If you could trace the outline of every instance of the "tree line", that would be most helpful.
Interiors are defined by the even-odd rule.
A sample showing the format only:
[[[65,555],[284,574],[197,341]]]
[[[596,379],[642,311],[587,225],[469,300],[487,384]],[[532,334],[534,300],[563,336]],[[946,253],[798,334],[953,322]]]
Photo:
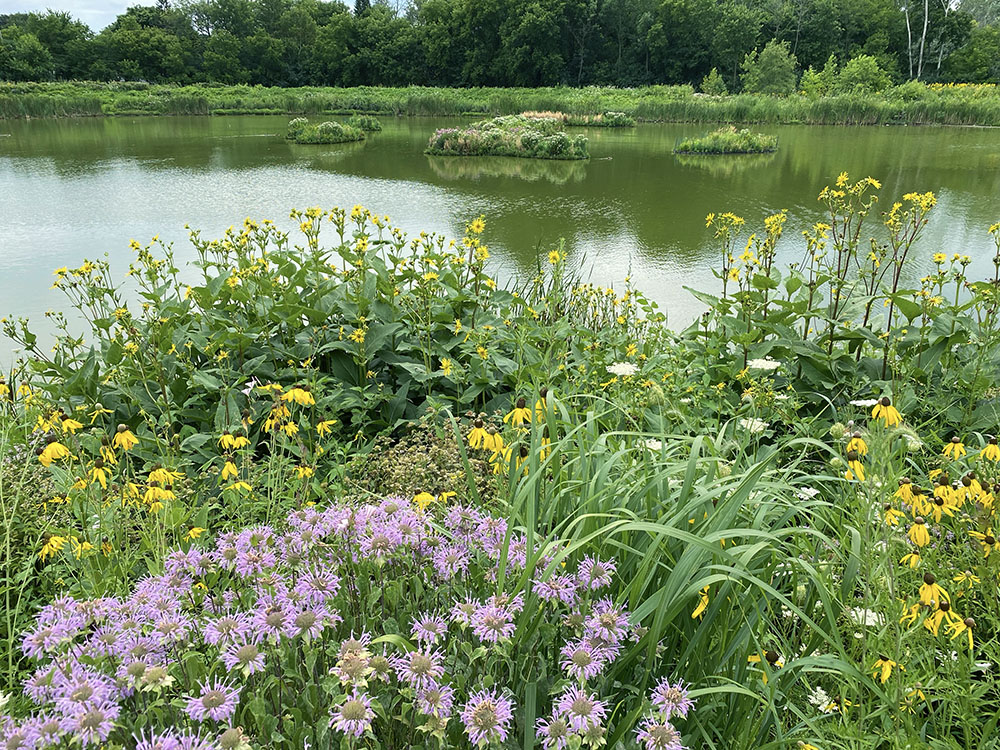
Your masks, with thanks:
[[[866,73],[893,84],[906,80],[1000,82],[1000,0],[842,0],[413,0],[395,7],[385,0],[356,0],[354,6],[318,0],[160,0],[156,6],[133,6],[98,33],[66,13],[51,11],[0,15],[0,79],[19,81],[86,79],[189,83],[350,86],[371,85],[488,86],[702,84],[714,94],[753,87],[754,67],[773,56],[797,81],[822,84],[822,77],[861,59]],[[787,89],[787,74],[779,88]]]

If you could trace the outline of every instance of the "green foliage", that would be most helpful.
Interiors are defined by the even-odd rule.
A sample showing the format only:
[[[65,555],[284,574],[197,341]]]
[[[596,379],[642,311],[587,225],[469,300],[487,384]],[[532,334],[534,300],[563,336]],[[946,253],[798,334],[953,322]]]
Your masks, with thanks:
[[[729,92],[724,80],[716,68],[713,67],[709,73],[703,78],[700,86],[702,93],[713,96],[727,96]]]
[[[464,128],[450,128],[440,129],[431,136],[425,153],[432,155],[455,156],[509,156],[548,159],[589,159],[586,136],[580,134],[571,136],[565,132],[562,120],[558,117],[511,115],[476,122]]]
[[[755,132],[745,129],[737,130],[735,126],[728,126],[697,137],[684,138],[675,146],[674,153],[681,154],[742,154],[765,153],[776,151],[778,140],[776,136]]]
[[[879,93],[890,87],[891,81],[889,74],[880,67],[879,62],[875,57],[868,55],[860,55],[849,60],[840,71],[832,88],[834,94],[859,95]]]
[[[745,92],[784,96],[794,92],[797,80],[796,68],[797,61],[788,43],[770,40],[759,53],[756,49],[746,55],[741,66],[741,82]]]
[[[349,124],[346,125],[336,121],[325,121],[315,125],[309,124],[307,118],[297,118],[289,122],[285,138],[301,144],[333,144],[365,140],[365,131],[361,127]]]
[[[356,114],[351,116],[347,123],[351,127],[367,132],[378,132],[382,130],[382,126],[378,119],[372,115],[360,114]]]

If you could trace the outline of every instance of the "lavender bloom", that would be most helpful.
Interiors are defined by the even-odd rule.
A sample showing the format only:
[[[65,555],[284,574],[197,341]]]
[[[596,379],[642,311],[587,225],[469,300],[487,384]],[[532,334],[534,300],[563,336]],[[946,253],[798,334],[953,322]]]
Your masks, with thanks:
[[[646,717],[637,728],[637,741],[644,746],[646,750],[684,750],[680,733],[668,722],[658,720],[652,717]]]
[[[441,655],[435,651],[431,651],[426,654],[418,651],[413,651],[401,656],[393,657],[392,663],[400,679],[409,683],[413,687],[418,689],[432,685],[436,685],[439,679],[443,676],[444,672]]]
[[[583,641],[565,644],[561,651],[562,659],[561,666],[568,674],[581,682],[586,681],[594,677],[602,671],[606,662],[603,651],[595,648]]]
[[[568,723],[564,719],[554,715],[550,720],[538,719],[536,723],[536,736],[540,738],[544,750],[562,750],[567,747],[570,734]]]
[[[80,665],[74,665],[69,668],[69,674],[57,670],[53,680],[53,695],[56,706],[63,714],[75,716],[93,706],[101,706],[113,703],[118,697],[118,690],[111,679]]]
[[[503,639],[509,639],[515,631],[511,613],[505,608],[489,605],[476,607],[471,623],[474,634],[486,643],[496,643]]]
[[[37,748],[50,748],[60,746],[65,735],[73,728],[73,721],[66,717],[48,714],[44,714],[25,722],[24,728],[27,732],[30,746]]]
[[[577,595],[574,581],[568,576],[556,574],[543,581],[536,582],[535,589],[538,597],[546,601],[560,601],[571,606],[576,602]]]
[[[329,571],[316,566],[310,569],[299,577],[293,590],[304,596],[306,601],[313,605],[324,605],[328,599],[336,596],[340,587],[340,578]]]
[[[221,647],[244,640],[250,634],[250,627],[249,618],[243,612],[242,613],[228,614],[206,622],[203,637],[208,644]]]
[[[416,640],[421,644],[430,646],[435,644],[439,639],[443,639],[447,634],[447,625],[444,619],[438,615],[434,614],[425,614],[415,621],[411,631]]]
[[[556,704],[554,712],[566,720],[572,730],[578,733],[584,733],[601,725],[606,714],[606,704],[578,687],[570,687],[562,694]]]
[[[257,605],[257,611],[253,614],[252,625],[254,629],[275,641],[281,636],[291,620],[291,612],[286,602],[279,601],[276,597],[264,597]]]
[[[299,636],[310,638],[317,638],[322,632],[328,619],[328,615],[320,609],[302,609],[294,613],[286,626],[285,635],[292,638]]]
[[[11,720],[4,725],[0,725],[2,729],[3,747],[7,750],[28,750],[34,746],[34,741],[30,727],[26,724],[20,726]]]
[[[610,585],[612,581],[612,576],[616,570],[615,560],[602,561],[592,556],[587,556],[580,565],[578,575],[578,582],[581,588],[587,590],[596,590]]]
[[[513,703],[493,689],[480,691],[473,694],[462,712],[461,717],[470,741],[474,745],[487,745],[496,741],[503,742],[507,739],[509,726],[513,716]]]
[[[466,595],[465,599],[458,601],[452,606],[451,613],[451,619],[464,628],[470,626],[476,611],[480,604]]]
[[[200,695],[187,697],[187,704],[185,711],[192,720],[203,721],[210,719],[217,721],[227,721],[232,717],[236,710],[240,697],[239,689],[231,686],[224,682],[217,680],[213,683],[204,683],[201,687]]]
[[[41,667],[25,682],[24,691],[36,704],[42,705],[50,701],[54,690],[53,686],[55,675],[55,670],[51,667]]]
[[[443,581],[449,581],[457,575],[466,573],[469,565],[469,552],[466,547],[456,544],[442,544],[435,548],[432,555],[432,561],[437,574]]]
[[[226,669],[230,671],[241,670],[245,676],[264,670],[264,654],[255,643],[234,643],[227,646],[221,657]]]
[[[596,637],[609,644],[617,644],[626,636],[629,627],[627,614],[623,608],[616,607],[610,599],[601,599],[594,605],[591,615],[585,620],[585,635]]]
[[[151,732],[148,737],[144,733],[136,738],[136,750],[216,750],[216,746],[210,741],[201,738],[197,735],[189,732],[180,732],[168,731],[166,732]]]
[[[74,734],[73,740],[80,742],[83,747],[93,744],[103,743],[107,739],[114,727],[114,723],[120,712],[119,706],[114,703],[107,703],[101,704],[92,703],[88,704],[81,704],[73,715],[71,728]]]
[[[654,706],[663,713],[664,717],[668,720],[675,716],[686,717],[689,711],[694,705],[694,701],[689,697],[688,690],[683,681],[679,681],[675,684],[671,684],[668,678],[663,678],[652,691],[651,699]]]
[[[370,730],[374,713],[371,708],[370,698],[366,694],[353,691],[341,705],[334,706],[331,727],[345,734],[360,737]]]
[[[454,691],[451,687],[431,684],[418,692],[416,697],[418,709],[421,713],[441,718],[446,718],[451,715],[454,696]]]

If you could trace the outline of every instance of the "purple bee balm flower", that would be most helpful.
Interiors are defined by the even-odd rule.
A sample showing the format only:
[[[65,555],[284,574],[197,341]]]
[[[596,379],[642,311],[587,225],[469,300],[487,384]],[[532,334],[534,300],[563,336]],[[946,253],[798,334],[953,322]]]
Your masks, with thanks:
[[[463,600],[459,600],[452,606],[451,613],[451,619],[464,628],[470,626],[476,611],[480,605],[479,603],[467,596]]]
[[[684,750],[680,733],[668,722],[658,720],[652,717],[646,717],[637,728],[637,740],[647,750]]]
[[[476,608],[471,621],[473,632],[483,641],[489,643],[496,643],[504,639],[509,639],[515,631],[511,613],[505,608],[492,605],[485,605]]]
[[[320,609],[301,609],[293,614],[285,630],[285,634],[289,637],[295,637],[302,636],[310,639],[319,637],[325,627],[328,618],[325,612]]]
[[[651,699],[654,706],[662,712],[667,720],[675,716],[687,717],[689,711],[694,705],[694,701],[689,697],[688,688],[681,680],[672,685],[668,679],[664,677],[652,691]]]
[[[561,667],[569,675],[582,682],[586,681],[594,677],[602,671],[606,662],[603,651],[595,648],[583,641],[578,641],[564,645],[561,651],[562,658]]]
[[[241,670],[245,676],[264,670],[264,654],[255,643],[233,643],[227,646],[221,657],[228,671]]]
[[[578,687],[572,687],[565,690],[558,699],[554,712],[566,720],[572,730],[578,733],[584,733],[601,725],[606,714],[606,704]]]
[[[200,694],[196,696],[188,696],[185,711],[192,720],[201,721],[208,719],[216,721],[227,721],[232,717],[236,710],[240,697],[240,690],[216,679],[212,684],[207,682],[202,685]]]
[[[136,750],[216,750],[217,746],[209,740],[203,739],[197,735],[189,732],[178,732],[169,730],[165,732],[151,732],[147,738],[145,732],[137,738]]]
[[[551,576],[546,580],[535,583],[535,590],[540,599],[547,601],[560,601],[571,606],[575,603],[577,596],[575,582],[568,576],[557,574]]]
[[[443,581],[450,581],[457,575],[466,573],[469,565],[469,551],[465,546],[458,544],[442,544],[435,548],[432,555],[432,561],[437,574]]]
[[[114,703],[106,703],[102,704],[90,703],[79,707],[71,716],[72,720],[71,729],[73,733],[73,742],[79,742],[84,748],[92,744],[101,744],[107,739],[114,727],[114,723],[120,712],[119,706]]]
[[[617,644],[626,636],[629,626],[627,614],[624,608],[616,607],[610,599],[605,598],[600,600],[595,604],[591,613],[585,622],[585,635],[594,636],[609,644]]]
[[[53,695],[56,706],[64,715],[75,715],[93,705],[104,705],[113,703],[118,697],[118,691],[112,679],[80,665],[69,665],[67,672],[57,671],[53,680]]]
[[[253,614],[252,627],[258,632],[273,640],[278,640],[291,621],[292,617],[292,611],[286,602],[279,601],[274,597],[265,597],[258,602],[257,609]]]
[[[592,556],[586,556],[580,566],[578,574],[578,583],[581,588],[587,590],[596,590],[610,585],[612,581],[612,576],[616,570],[615,560],[602,561]]]
[[[570,734],[569,726],[566,720],[557,716],[553,716],[550,720],[538,719],[536,723],[536,737],[540,738],[544,750],[562,750],[567,747]]]
[[[223,647],[229,644],[243,641],[250,632],[249,619],[245,613],[224,614],[221,617],[206,621],[203,637],[208,644]]]
[[[327,569],[316,566],[300,575],[294,586],[294,590],[303,595],[310,604],[317,605],[324,605],[327,600],[336,596],[340,587],[340,578]]]
[[[55,669],[49,666],[38,669],[25,683],[24,686],[24,692],[37,704],[42,705],[50,701],[54,690],[53,686],[55,675]]]
[[[54,748],[60,746],[64,737],[73,728],[73,722],[70,718],[49,714],[43,714],[25,723],[24,727],[28,732],[32,748]]]
[[[27,724],[19,725],[13,721],[9,721],[5,724],[0,724],[2,731],[0,735],[3,741],[2,745],[5,750],[28,750],[34,747],[35,742],[32,733],[31,727]]]
[[[374,713],[371,708],[370,698],[365,694],[354,691],[340,704],[334,706],[331,721],[331,728],[355,737],[360,737],[371,728],[371,723],[374,717]]]
[[[507,739],[509,726],[513,716],[513,703],[493,689],[480,691],[472,695],[461,714],[461,718],[470,741],[474,745],[486,745],[495,742],[503,742]]]
[[[454,691],[451,687],[432,684],[417,692],[417,706],[421,713],[441,718],[446,718],[451,715],[454,696]]]
[[[434,645],[437,641],[447,636],[447,623],[440,615],[427,613],[421,616],[414,621],[411,632],[420,644],[429,645]]]
[[[413,687],[418,689],[436,684],[444,673],[441,655],[433,650],[426,653],[418,651],[413,651],[404,655],[393,657],[392,663],[399,679],[408,682]]]

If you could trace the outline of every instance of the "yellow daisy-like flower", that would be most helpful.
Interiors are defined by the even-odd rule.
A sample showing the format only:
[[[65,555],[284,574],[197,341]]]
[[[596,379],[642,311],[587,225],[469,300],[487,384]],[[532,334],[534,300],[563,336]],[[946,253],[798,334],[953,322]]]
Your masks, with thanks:
[[[63,432],[73,434],[82,428],[83,424],[76,420],[71,418],[64,418],[61,422],[61,428]]]
[[[314,476],[314,470],[312,467],[304,466],[296,466],[294,470],[297,478],[300,479],[305,479]]]
[[[495,455],[504,449],[504,441],[502,435],[498,432],[494,426],[490,425],[486,430],[486,434],[483,441],[483,449],[491,451]]]
[[[691,614],[692,619],[696,619],[702,615],[709,605],[709,586],[704,586],[699,593],[699,602]]]
[[[307,406],[313,406],[316,402],[307,385],[296,385],[291,388],[281,396],[281,401],[292,401],[300,405]]]
[[[53,462],[70,456],[70,450],[64,445],[57,441],[49,442],[39,456],[39,461],[46,467],[50,466]]]
[[[426,510],[431,504],[435,502],[437,498],[433,494],[423,491],[414,496],[413,501],[418,507],[422,511]]]
[[[127,426],[123,424],[118,424],[112,443],[113,446],[126,452],[137,445],[139,441]]]
[[[930,542],[930,538],[925,521],[922,517],[917,516],[909,529],[908,536],[913,543],[918,547],[926,546]]]
[[[975,620],[970,617],[963,620],[956,619],[954,622],[950,623],[946,626],[946,630],[950,630],[952,634],[950,638],[952,640],[964,634],[966,634],[970,652],[974,648],[973,633],[973,629],[975,626]]]
[[[966,455],[967,451],[963,443],[959,437],[955,436],[951,440],[943,449],[943,455],[950,457],[956,460]]]
[[[968,570],[966,570],[954,576],[952,580],[957,583],[965,585],[966,584],[970,586],[981,582],[981,579]]]
[[[859,453],[855,450],[850,450],[847,452],[848,470],[845,474],[845,478],[849,480],[857,479],[860,483],[865,481],[865,474],[863,465],[860,460]]]
[[[237,478],[239,473],[237,466],[232,461],[226,460],[221,473],[221,480],[225,482],[232,478]]]
[[[891,504],[887,504],[883,507],[885,512],[884,519],[887,526],[896,526],[905,515],[903,512],[895,508]]]
[[[899,564],[905,565],[915,570],[920,564],[920,556],[919,549],[915,549],[902,557]]]
[[[90,473],[90,481],[99,483],[103,489],[107,489],[107,473],[104,467],[104,463],[103,459],[97,459]]]
[[[526,399],[522,397],[518,399],[514,409],[505,416],[503,422],[510,423],[514,426],[521,426],[532,421],[532,414],[530,409],[526,405]]]
[[[762,664],[766,662],[770,668],[776,670],[782,668],[785,663],[783,657],[778,653],[772,650],[768,650],[762,654],[754,654],[748,657],[748,663],[758,663]],[[762,674],[762,682],[766,685],[768,681],[767,671],[765,669]]]
[[[987,444],[980,452],[980,458],[984,460],[990,460],[994,462],[1000,461],[1000,448],[996,437],[989,437]]]
[[[973,538],[979,541],[981,547],[984,553],[984,557],[988,558],[992,552],[1000,552],[1000,543],[992,527],[988,527],[985,533],[977,531],[969,530],[969,535]]]
[[[250,484],[244,481],[238,481],[232,483],[224,488],[226,491],[243,492],[248,494],[252,492]]]
[[[553,250],[548,253],[548,260],[550,264],[555,265],[559,263],[562,258],[561,253],[557,250]]]
[[[450,376],[453,368],[453,364],[450,358],[442,358],[440,364],[440,370],[442,374],[446,377]]]
[[[487,437],[487,433],[484,426],[484,422],[480,417],[473,421],[473,427],[468,436],[468,442],[469,446],[475,449],[480,449],[484,448],[484,443]]]
[[[902,423],[902,416],[898,410],[893,406],[890,398],[884,395],[876,404],[872,412],[872,418],[876,420],[883,419],[885,427],[890,427],[898,425]]]
[[[207,529],[198,526],[194,526],[189,529],[184,538],[188,540],[194,540],[200,537]]]
[[[337,424],[337,420],[331,419],[319,422],[316,426],[316,430],[319,436],[325,436],[331,433],[332,427]]]
[[[39,554],[39,558],[43,561],[53,556],[62,550],[68,540],[64,536],[52,535],[44,544]]]
[[[899,486],[894,495],[903,502],[908,504],[912,504],[913,495],[912,490],[912,484],[909,478],[905,477],[899,480]]]
[[[299,429],[297,424],[293,422],[287,422],[282,425],[280,429],[289,437],[293,437],[298,433]]]
[[[878,659],[874,664],[872,668],[873,672],[873,679],[879,679],[881,684],[885,684],[891,676],[894,668],[898,666],[903,671],[903,667],[893,660],[884,655],[879,655]]]
[[[865,456],[868,452],[868,446],[864,440],[860,431],[855,431],[847,445],[847,452],[855,451],[860,456]]]
[[[951,601],[947,591],[937,584],[935,576],[929,572],[924,574],[922,583],[919,589],[919,599],[922,604],[929,606],[944,601]]]

